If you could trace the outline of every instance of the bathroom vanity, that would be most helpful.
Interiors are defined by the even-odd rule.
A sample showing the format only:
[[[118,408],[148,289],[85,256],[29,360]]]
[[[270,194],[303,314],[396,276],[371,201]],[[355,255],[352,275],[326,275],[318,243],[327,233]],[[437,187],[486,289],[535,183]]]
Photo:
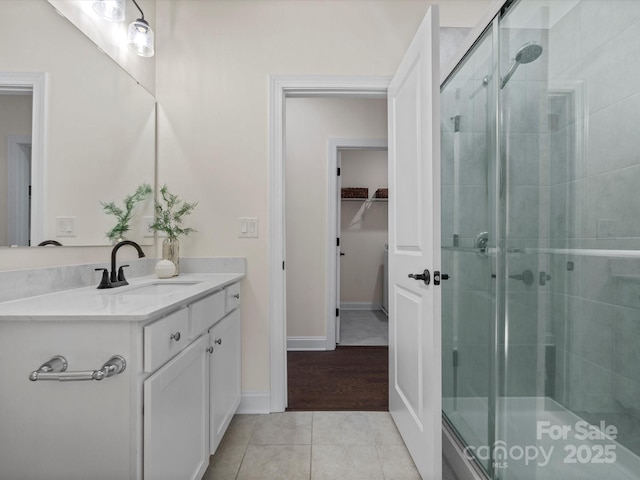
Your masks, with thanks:
[[[149,277],[134,278],[128,286],[105,290],[86,287],[0,303],[0,377],[3,383],[0,393],[0,478],[15,479],[200,479],[207,468],[210,456],[216,449],[240,401],[241,349],[240,325],[241,273],[187,274],[165,280]],[[110,369],[109,363],[115,357],[126,363]],[[61,356],[67,364],[63,371]]]

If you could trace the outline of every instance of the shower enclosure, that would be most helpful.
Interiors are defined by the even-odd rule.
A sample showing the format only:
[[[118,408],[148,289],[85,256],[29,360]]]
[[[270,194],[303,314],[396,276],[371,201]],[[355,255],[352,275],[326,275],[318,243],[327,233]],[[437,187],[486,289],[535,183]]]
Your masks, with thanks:
[[[442,176],[442,268],[451,278],[442,289],[443,418],[464,451],[490,479],[640,479],[640,60],[640,0],[521,0],[507,2],[441,88]]]

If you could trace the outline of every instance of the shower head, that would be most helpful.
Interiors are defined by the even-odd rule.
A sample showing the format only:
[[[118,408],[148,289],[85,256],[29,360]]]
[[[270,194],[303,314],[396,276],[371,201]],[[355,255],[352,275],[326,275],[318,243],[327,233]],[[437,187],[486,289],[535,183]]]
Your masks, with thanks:
[[[520,47],[516,53],[514,61],[507,73],[502,79],[500,87],[501,89],[505,86],[520,64],[525,64],[530,63],[539,58],[544,48],[536,42],[528,42]]]
[[[525,64],[535,61],[541,54],[543,50],[542,46],[535,42],[528,42],[521,47],[517,52],[514,60],[518,63]]]

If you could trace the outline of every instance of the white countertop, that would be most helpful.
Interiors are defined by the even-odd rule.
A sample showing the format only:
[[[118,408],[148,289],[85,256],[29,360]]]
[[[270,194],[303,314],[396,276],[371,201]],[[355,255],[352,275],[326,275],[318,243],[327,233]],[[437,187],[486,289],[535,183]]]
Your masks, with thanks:
[[[243,273],[195,273],[183,274],[167,279],[159,279],[155,275],[130,279],[128,286],[97,290],[97,285],[67,290],[0,303],[0,321],[123,321],[134,322],[151,320],[184,306],[243,278]],[[187,286],[182,286],[169,293],[132,293],[141,286],[150,284],[173,283],[188,283],[198,282]]]

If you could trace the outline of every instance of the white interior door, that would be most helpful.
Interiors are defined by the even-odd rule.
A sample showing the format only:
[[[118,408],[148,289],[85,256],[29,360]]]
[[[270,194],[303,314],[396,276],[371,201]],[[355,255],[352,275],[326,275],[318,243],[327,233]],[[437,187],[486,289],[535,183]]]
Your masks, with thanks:
[[[390,412],[423,479],[441,479],[441,377],[440,290],[434,283],[434,275],[440,264],[440,218],[439,75],[438,8],[431,6],[390,84],[388,98],[389,120],[389,225],[390,379]],[[430,283],[408,275],[421,274],[429,270]]]
[[[341,325],[341,315],[342,313],[340,309],[341,301],[341,258],[343,254],[341,251],[341,245],[339,242],[336,249],[336,312],[336,331],[335,340],[337,344],[340,343]],[[336,231],[339,239],[341,236],[341,187],[341,175],[338,173],[336,184],[337,197],[336,220]],[[338,148],[337,153],[337,171],[340,172],[341,164],[341,152]]]
[[[8,161],[7,165],[8,185],[8,245],[30,246],[31,206],[31,146],[32,140],[31,135],[9,135],[8,140]]]

